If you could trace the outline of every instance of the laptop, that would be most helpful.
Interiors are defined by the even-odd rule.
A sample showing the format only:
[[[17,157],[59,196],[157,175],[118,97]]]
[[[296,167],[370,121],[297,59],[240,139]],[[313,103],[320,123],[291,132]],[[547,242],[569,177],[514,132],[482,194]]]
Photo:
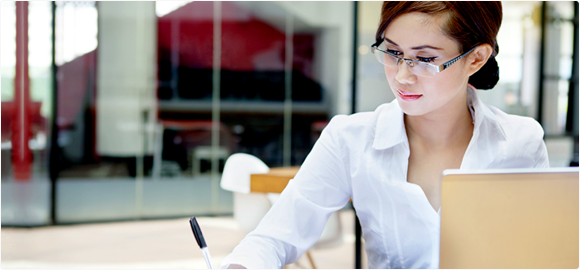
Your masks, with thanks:
[[[550,169],[506,169],[473,171],[445,170],[442,177],[440,268],[579,268],[579,168],[552,168]]]

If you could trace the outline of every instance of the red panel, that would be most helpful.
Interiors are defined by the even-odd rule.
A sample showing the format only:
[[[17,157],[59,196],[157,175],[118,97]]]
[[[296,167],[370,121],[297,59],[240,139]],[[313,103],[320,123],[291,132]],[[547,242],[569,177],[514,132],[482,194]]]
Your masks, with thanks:
[[[95,89],[96,85],[96,49],[83,55],[79,56],[73,60],[62,65],[58,70],[58,97],[57,124],[60,129],[65,129],[73,125],[76,117],[81,113],[84,108],[86,99],[93,100],[93,97],[86,97],[90,93],[88,89]],[[91,108],[95,104],[90,104]]]
[[[242,71],[265,70],[279,71],[284,70],[285,52],[285,33],[267,23],[253,16],[250,11],[245,10],[234,2],[222,2],[222,43],[221,68],[225,70]],[[202,68],[211,69],[213,65],[213,2],[192,2],[158,19],[158,31],[159,59],[171,59],[172,41],[172,23],[179,23],[179,65],[191,68]],[[294,46],[293,67],[309,77],[312,75],[312,69],[314,38],[312,34],[294,34]]]

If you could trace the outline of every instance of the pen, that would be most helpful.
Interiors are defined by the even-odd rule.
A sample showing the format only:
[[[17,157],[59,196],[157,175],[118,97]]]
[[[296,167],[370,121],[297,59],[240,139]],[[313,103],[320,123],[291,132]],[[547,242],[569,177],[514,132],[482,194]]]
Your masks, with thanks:
[[[212,264],[211,259],[207,246],[200,228],[195,217],[192,217],[189,222],[195,238],[201,250],[207,265],[209,269],[213,269],[213,265]]]

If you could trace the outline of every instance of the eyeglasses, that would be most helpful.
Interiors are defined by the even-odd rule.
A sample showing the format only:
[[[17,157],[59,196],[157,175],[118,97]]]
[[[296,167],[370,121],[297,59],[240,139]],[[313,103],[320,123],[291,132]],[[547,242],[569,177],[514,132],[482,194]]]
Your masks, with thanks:
[[[420,60],[400,58],[393,53],[386,49],[385,43],[382,41],[378,41],[371,46],[371,51],[375,56],[379,62],[386,66],[397,67],[400,63],[404,61],[415,75],[426,77],[432,77],[446,69],[453,64],[459,60],[473,51],[478,45],[473,48],[465,53],[442,64],[438,66],[426,62],[428,60]]]

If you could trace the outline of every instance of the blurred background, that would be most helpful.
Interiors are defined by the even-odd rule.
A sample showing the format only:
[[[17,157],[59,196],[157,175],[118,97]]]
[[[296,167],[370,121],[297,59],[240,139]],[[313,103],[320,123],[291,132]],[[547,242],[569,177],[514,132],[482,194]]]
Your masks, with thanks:
[[[229,216],[233,210],[232,192],[221,189],[219,183],[225,160],[233,153],[246,153],[256,156],[270,167],[300,166],[322,130],[334,115],[373,110],[379,105],[394,100],[381,66],[370,52],[379,19],[381,2],[206,2],[172,1],[142,2],[47,1],[25,2],[3,1],[1,5],[1,226],[37,226],[111,221],[179,218],[189,216]],[[578,2],[503,2],[504,18],[498,38],[500,52],[497,58],[500,68],[500,81],[492,91],[480,91],[479,96],[487,103],[509,113],[533,117],[544,127],[551,167],[578,166]]]

